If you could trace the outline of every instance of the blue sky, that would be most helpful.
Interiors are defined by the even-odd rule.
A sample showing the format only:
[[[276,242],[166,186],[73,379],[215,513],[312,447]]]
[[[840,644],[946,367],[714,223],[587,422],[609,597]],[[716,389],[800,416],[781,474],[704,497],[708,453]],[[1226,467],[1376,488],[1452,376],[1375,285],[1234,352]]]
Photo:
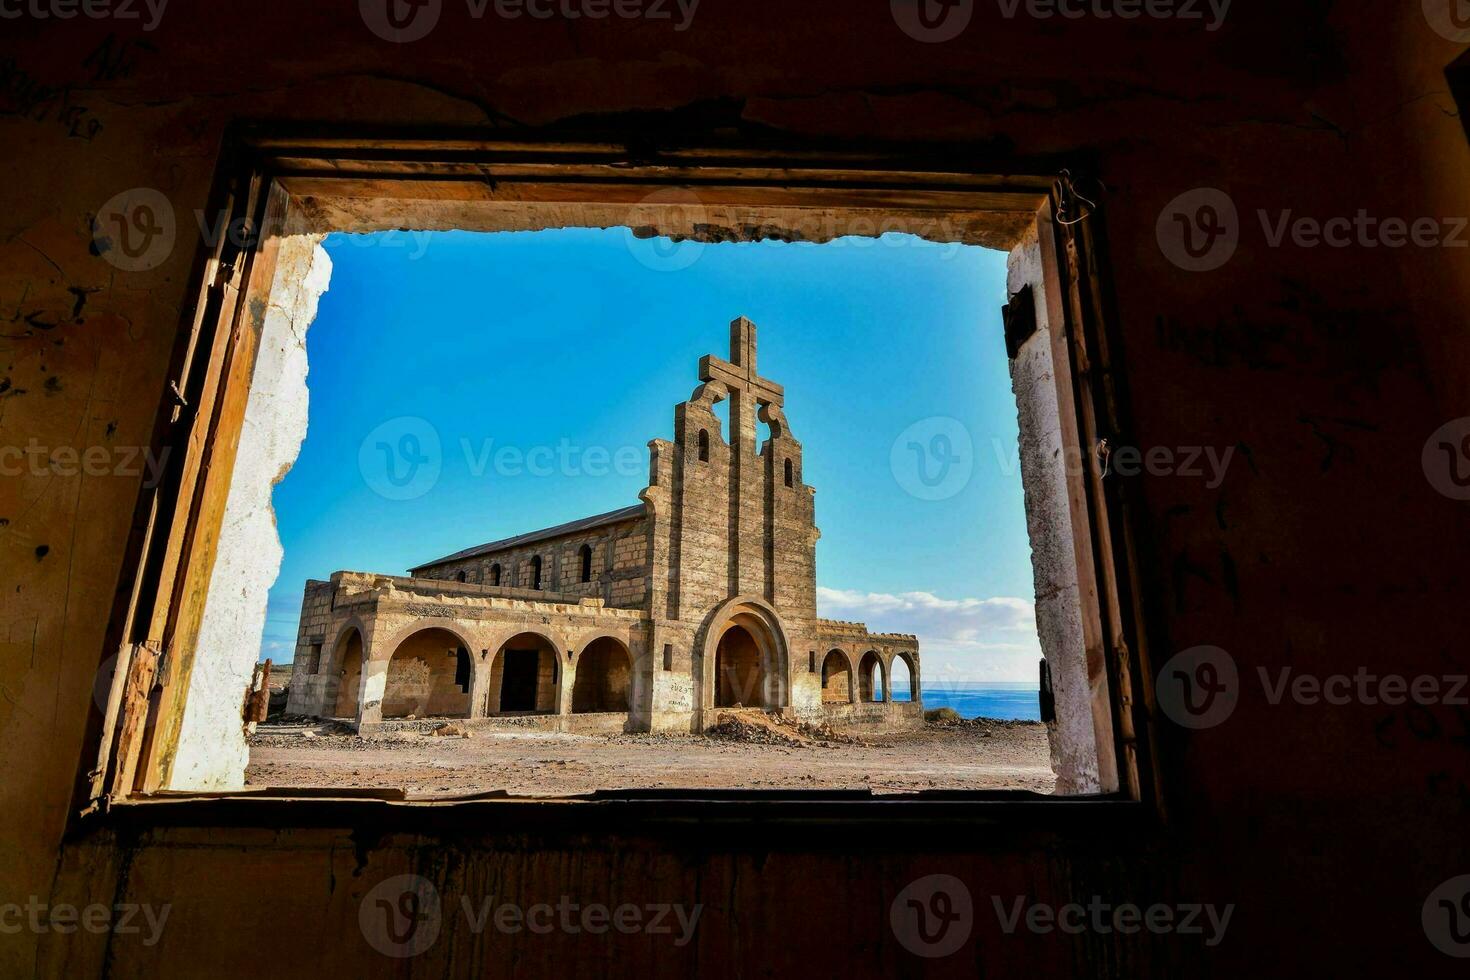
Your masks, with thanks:
[[[1037,658],[1031,570],[1016,449],[1016,409],[1010,390],[999,311],[1004,299],[1004,253],[892,235],[817,245],[769,243],[705,245],[635,240],[625,229],[525,233],[406,233],[328,238],[332,280],[308,333],[310,421],[300,457],[273,494],[285,559],[271,598],[262,656],[290,659],[304,580],[344,569],[403,574],[408,567],[471,545],[635,503],[647,477],[647,440],[672,437],[673,407],[697,386],[697,359],[706,352],[728,357],[728,322],[742,314],[759,325],[759,373],[785,386],[790,431],[804,444],[805,481],[817,489],[819,612],[832,618],[865,620],[873,630],[919,633],[927,680],[1033,680]],[[386,480],[389,456],[401,452],[423,462],[405,488]]]

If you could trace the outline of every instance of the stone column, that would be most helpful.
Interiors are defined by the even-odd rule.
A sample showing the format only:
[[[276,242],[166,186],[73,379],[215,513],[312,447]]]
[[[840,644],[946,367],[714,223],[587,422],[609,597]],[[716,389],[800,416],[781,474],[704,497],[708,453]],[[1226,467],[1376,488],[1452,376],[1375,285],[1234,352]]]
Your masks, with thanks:
[[[372,731],[380,727],[382,722],[382,702],[385,694],[387,674],[391,657],[380,659],[375,658],[372,654],[370,644],[365,640],[364,658],[365,662],[360,680],[359,697],[358,728],[359,732]]]
[[[489,649],[483,648],[471,651],[471,655],[474,659],[471,680],[470,718],[483,718],[488,716],[488,695],[491,666],[491,658]]]

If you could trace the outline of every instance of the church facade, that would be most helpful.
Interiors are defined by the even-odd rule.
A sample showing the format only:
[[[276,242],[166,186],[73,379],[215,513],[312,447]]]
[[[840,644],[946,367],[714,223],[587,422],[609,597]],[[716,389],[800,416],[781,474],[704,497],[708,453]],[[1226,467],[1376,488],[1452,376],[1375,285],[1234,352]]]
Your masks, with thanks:
[[[699,361],[699,386],[674,412],[674,440],[651,440],[649,483],[634,506],[462,550],[395,576],[343,571],[306,584],[287,711],[294,714],[352,719],[366,731],[399,719],[450,717],[568,731],[703,731],[724,707],[757,707],[807,721],[849,725],[907,726],[922,723],[919,644],[912,634],[871,634],[863,624],[820,619],[816,610],[814,489],[802,482],[803,452],[785,419],[783,388],[757,373],[756,326],[741,317],[732,323],[729,360],[707,355]],[[713,407],[729,400],[729,441]],[[889,679],[900,660],[908,673],[895,693]],[[759,445],[758,420],[770,433]]]

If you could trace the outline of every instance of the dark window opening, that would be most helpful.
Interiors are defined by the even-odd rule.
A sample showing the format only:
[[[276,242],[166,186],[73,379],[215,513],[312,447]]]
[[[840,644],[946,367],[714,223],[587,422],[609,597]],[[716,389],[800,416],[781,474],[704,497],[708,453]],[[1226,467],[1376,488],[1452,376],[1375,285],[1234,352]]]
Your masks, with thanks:
[[[537,678],[539,663],[539,651],[533,650],[506,650],[501,690],[500,708],[502,712],[527,712],[536,710]]]
[[[665,644],[663,650],[663,658],[662,669],[665,671],[671,671],[673,668],[674,649],[672,644]]]
[[[501,583],[501,568],[500,564],[496,563],[492,565],[490,573],[491,580],[491,584],[498,587]]]
[[[794,486],[793,465],[791,459],[786,459],[784,465],[784,485],[789,488]]]
[[[809,651],[808,673],[816,673],[816,651]]]
[[[465,571],[462,570],[457,573],[456,577],[456,581],[460,583],[465,583],[467,580],[467,576]]]
[[[454,682],[463,693],[469,693],[470,689],[472,668],[469,651],[465,647],[460,647],[454,653],[457,659]]]
[[[701,462],[708,462],[709,458],[709,436],[707,430],[701,429],[698,435],[698,457]]]
[[[580,549],[581,577],[581,582],[586,583],[590,582],[592,577],[592,548],[588,545],[584,544]]]
[[[534,556],[531,561],[532,588],[538,590],[542,590],[542,560],[540,556]]]

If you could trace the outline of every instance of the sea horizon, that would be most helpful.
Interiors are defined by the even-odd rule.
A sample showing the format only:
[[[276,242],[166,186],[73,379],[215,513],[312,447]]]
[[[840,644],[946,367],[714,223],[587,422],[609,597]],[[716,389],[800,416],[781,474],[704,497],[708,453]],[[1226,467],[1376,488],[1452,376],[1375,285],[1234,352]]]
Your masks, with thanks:
[[[1040,721],[1040,709],[1037,683],[1032,681],[941,681],[923,685],[921,693],[925,711],[948,706],[965,719],[981,717],[1009,720]]]

